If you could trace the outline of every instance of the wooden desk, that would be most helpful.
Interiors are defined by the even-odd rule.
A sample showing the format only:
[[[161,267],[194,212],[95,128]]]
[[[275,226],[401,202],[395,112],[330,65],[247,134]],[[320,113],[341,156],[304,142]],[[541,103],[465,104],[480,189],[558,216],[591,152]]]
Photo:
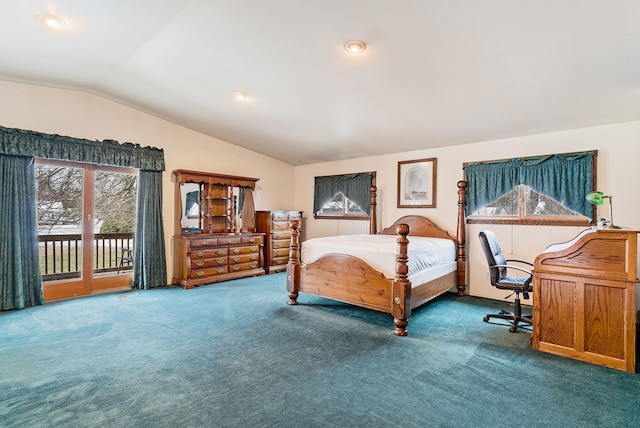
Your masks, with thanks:
[[[589,230],[584,231],[570,242],[551,246],[535,259],[534,266],[532,348],[538,350],[630,372],[636,372],[636,297],[637,267],[637,231],[608,229],[593,231]]]

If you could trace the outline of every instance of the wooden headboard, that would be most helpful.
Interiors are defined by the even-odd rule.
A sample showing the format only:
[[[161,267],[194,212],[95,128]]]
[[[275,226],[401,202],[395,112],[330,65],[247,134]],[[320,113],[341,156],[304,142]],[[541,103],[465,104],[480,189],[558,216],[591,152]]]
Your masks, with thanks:
[[[408,215],[402,217],[394,222],[391,226],[383,229],[379,234],[388,235],[397,235],[396,227],[401,224],[405,224],[409,225],[410,231],[410,236],[432,237],[456,240],[456,238],[452,236],[446,231],[439,227],[429,219],[425,217],[417,215]]]

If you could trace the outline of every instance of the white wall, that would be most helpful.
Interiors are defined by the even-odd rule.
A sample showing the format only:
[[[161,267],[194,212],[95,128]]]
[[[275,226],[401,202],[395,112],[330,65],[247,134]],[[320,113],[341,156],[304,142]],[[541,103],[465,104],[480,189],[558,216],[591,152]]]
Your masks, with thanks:
[[[579,151],[598,150],[597,180],[598,189],[614,196],[614,218],[616,224],[640,230],[640,201],[634,188],[640,181],[640,121],[632,122],[510,139],[484,142],[445,148],[432,149],[319,164],[296,166],[295,171],[294,205],[307,213],[306,238],[336,234],[367,233],[367,223],[331,220],[315,220],[312,215],[313,205],[313,185],[315,176],[377,170],[379,224],[386,227],[401,216],[409,214],[426,215],[455,236],[457,201],[457,181],[462,178],[462,164],[468,162]],[[496,232],[505,252],[510,257],[531,261],[550,244],[569,240],[584,228],[551,226],[473,225],[467,226],[468,269],[468,290],[471,295],[499,299],[503,299],[506,295],[504,291],[497,290],[490,286],[487,276],[486,262],[478,241],[478,232],[484,228],[488,228]],[[397,209],[397,161],[437,157],[437,207],[428,209]],[[599,216],[608,217],[608,205],[599,206]]]
[[[179,126],[139,111],[88,93],[0,81],[0,126],[94,140],[112,139],[122,143],[130,142],[164,149],[166,169],[163,175],[163,213],[165,229],[169,282],[172,274],[172,239],[174,220],[174,178],[171,172],[176,169],[187,169],[253,177],[259,178],[254,196],[256,210],[294,209],[292,191],[293,169],[291,165]]]
[[[172,169],[187,169],[207,171],[260,178],[255,196],[256,210],[292,209],[305,211],[305,237],[368,232],[368,222],[359,221],[313,220],[313,185],[315,176],[370,171],[377,171],[379,227],[387,226],[401,216],[409,214],[427,215],[454,235],[456,228],[457,192],[456,182],[462,178],[462,164],[466,162],[598,149],[598,189],[614,196],[614,223],[640,230],[640,201],[634,188],[640,181],[640,122],[633,122],[444,148],[433,149],[309,165],[293,166],[187,129],[136,110],[87,93],[0,81],[0,125],[93,140],[110,139],[164,148],[167,171],[164,175],[163,211],[167,246],[169,281],[172,273],[173,187]],[[437,157],[437,207],[432,209],[396,208],[397,161]],[[563,227],[492,225],[507,253],[515,258],[531,260],[551,243],[565,241],[576,235],[581,228]],[[472,295],[501,299],[506,295],[487,284],[485,263],[477,238],[479,230],[488,225],[469,225],[467,235],[469,266],[469,290]],[[600,215],[608,218],[607,206],[603,205]]]

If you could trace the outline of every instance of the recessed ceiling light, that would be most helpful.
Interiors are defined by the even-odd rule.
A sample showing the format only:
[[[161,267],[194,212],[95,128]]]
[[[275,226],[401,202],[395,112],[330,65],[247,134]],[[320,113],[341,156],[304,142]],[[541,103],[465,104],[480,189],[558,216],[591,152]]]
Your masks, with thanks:
[[[61,18],[50,14],[39,14],[38,16],[37,14],[37,19],[43,24],[49,27],[53,28],[57,28],[61,27],[65,25],[65,21]]]
[[[357,40],[353,40],[345,43],[344,47],[347,52],[356,54],[359,53],[363,52],[366,48],[366,46],[365,42]]]
[[[233,91],[232,93],[232,97],[237,100],[243,100],[247,98],[247,94],[241,91]]]

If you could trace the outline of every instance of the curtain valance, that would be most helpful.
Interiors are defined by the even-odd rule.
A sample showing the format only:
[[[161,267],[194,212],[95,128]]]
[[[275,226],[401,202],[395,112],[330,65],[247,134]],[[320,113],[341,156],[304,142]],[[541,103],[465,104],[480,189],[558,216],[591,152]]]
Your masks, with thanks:
[[[9,155],[32,156],[43,158],[87,163],[135,168],[150,171],[165,171],[164,151],[158,148],[150,147],[141,147],[140,145],[126,142],[121,144],[114,140],[94,141],[89,140],[25,130],[0,127],[0,153]]]

